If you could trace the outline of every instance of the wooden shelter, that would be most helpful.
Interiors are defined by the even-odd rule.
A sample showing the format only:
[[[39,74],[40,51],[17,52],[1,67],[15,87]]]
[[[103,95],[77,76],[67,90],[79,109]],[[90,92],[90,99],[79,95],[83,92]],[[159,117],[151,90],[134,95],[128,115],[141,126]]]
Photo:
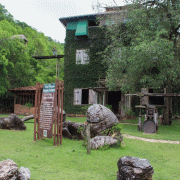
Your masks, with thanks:
[[[15,94],[14,105],[14,113],[18,115],[25,115],[34,114],[35,110],[35,102],[36,86],[30,86],[26,87],[22,87],[8,90],[11,92]],[[33,56],[34,59],[58,59],[58,61],[56,65],[56,77],[58,76],[59,78],[59,59],[64,57],[64,55],[54,55],[50,56]],[[40,85],[41,91],[41,96],[42,94],[43,84]],[[21,36],[20,36],[22,40],[25,37]],[[32,107],[29,106],[32,105]]]
[[[34,114],[35,106],[35,100],[36,86],[30,86],[26,87],[22,87],[8,90],[15,94],[14,105],[14,113],[18,115],[25,115]],[[28,104],[33,106],[32,107],[28,106]],[[43,89],[43,85],[41,85],[42,87]]]

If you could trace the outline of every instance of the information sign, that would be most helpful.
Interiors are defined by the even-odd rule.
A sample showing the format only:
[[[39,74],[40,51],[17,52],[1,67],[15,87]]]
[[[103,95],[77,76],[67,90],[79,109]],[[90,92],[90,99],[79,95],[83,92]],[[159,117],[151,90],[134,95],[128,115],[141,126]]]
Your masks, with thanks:
[[[40,110],[40,116],[39,120],[40,126],[40,137],[52,138],[52,127],[53,123],[54,109],[55,91],[55,83],[50,83],[52,84],[45,84],[43,88],[42,97],[41,105]]]

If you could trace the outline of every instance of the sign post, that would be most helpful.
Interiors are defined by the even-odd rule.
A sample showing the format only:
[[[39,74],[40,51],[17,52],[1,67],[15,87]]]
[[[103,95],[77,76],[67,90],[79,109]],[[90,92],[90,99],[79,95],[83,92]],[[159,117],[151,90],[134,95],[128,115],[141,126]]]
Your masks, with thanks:
[[[35,142],[37,137],[39,139],[42,138],[52,138],[53,135],[55,137],[53,138],[54,142],[53,145],[57,145],[62,144],[62,131],[63,111],[63,81],[60,81],[56,80],[56,83],[46,84],[44,84],[43,89],[38,82],[36,86],[35,107],[34,130],[34,140]],[[53,132],[54,129],[54,134]]]
[[[53,121],[54,109],[55,103],[54,105],[55,93],[55,83],[51,83],[53,84],[45,84],[43,88],[41,104],[40,111],[40,116],[39,120],[40,126],[40,137],[52,138],[52,127]]]

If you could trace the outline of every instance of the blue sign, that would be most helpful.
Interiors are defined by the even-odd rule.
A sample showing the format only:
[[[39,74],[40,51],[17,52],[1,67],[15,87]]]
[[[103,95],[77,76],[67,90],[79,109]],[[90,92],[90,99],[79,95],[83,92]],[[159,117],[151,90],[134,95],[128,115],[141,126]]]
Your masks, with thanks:
[[[44,84],[43,91],[43,93],[54,93],[55,91],[55,83],[50,83],[52,84]]]

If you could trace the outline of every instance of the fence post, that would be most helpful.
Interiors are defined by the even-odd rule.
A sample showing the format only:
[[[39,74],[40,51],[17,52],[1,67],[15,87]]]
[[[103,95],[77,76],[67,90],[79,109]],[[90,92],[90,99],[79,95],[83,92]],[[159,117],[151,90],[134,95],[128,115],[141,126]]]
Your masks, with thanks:
[[[87,145],[87,154],[90,154],[91,153],[91,149],[90,138],[90,123],[87,123],[86,127],[86,131]]]

